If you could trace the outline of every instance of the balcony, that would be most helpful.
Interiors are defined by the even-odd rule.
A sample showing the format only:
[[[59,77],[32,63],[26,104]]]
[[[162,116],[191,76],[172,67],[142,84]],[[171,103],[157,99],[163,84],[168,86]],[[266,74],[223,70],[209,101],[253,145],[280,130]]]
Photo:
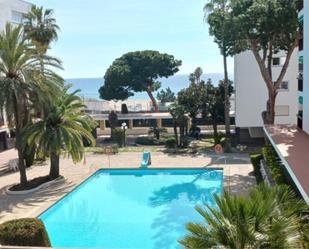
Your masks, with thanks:
[[[303,111],[299,111],[298,115],[297,116],[297,124],[298,128],[302,129],[303,127]]]
[[[303,92],[303,77],[301,73],[300,72],[298,79],[298,91]]]
[[[303,9],[304,5],[304,0],[299,0],[298,9],[300,11]]]
[[[305,46],[303,46],[304,42],[304,39],[302,38],[300,39],[299,39],[298,43],[299,51],[303,51],[303,47]]]

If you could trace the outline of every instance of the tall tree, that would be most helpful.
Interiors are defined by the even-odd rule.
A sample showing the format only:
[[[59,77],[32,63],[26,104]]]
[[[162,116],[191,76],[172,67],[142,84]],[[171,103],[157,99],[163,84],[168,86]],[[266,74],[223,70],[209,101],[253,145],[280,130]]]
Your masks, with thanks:
[[[308,212],[308,207],[303,201],[298,199],[292,191],[285,185],[274,186],[273,188],[261,185],[252,189],[248,197],[244,197],[236,196],[227,192],[223,193],[222,197],[215,196],[216,207],[211,207],[207,205],[206,208],[198,207],[197,210],[204,219],[205,223],[190,223],[186,226],[190,234],[179,242],[187,248],[216,248],[241,249],[283,248],[281,249],[305,248],[302,239],[302,234],[308,233],[308,227],[302,225],[302,221],[301,214]]]
[[[50,174],[49,172],[50,179],[56,179],[60,174],[60,156],[62,150],[66,151],[69,155],[71,155],[74,162],[82,161],[84,154],[84,149],[83,140],[87,140],[91,144],[95,143],[94,139],[92,135],[92,131],[95,126],[94,121],[88,116],[82,113],[83,109],[85,108],[80,97],[76,95],[78,91],[71,93],[67,93],[68,88],[66,86],[63,92],[54,103],[48,116],[43,120],[41,120],[27,127],[25,131],[25,139],[30,144],[38,144],[38,148],[44,153],[48,152],[50,159]]]
[[[36,46],[42,53],[46,53],[49,46],[52,41],[56,41],[58,39],[58,35],[59,27],[56,23],[56,19],[53,16],[55,12],[51,9],[43,9],[43,7],[32,6],[31,11],[25,15],[24,27],[25,33],[28,39],[32,40]]]
[[[161,101],[161,103],[163,103],[174,102],[176,99],[175,93],[170,89],[170,87],[165,88],[167,89],[162,89],[161,91],[157,93],[157,99]]]
[[[291,0],[287,1],[283,0],[231,0],[231,14],[233,17],[234,32],[238,37],[232,37],[238,44],[241,51],[250,49],[255,57],[263,79],[268,89],[268,99],[265,112],[263,112],[263,119],[265,124],[273,124],[275,120],[275,107],[276,99],[280,86],[285,75],[293,52],[298,43],[299,36],[298,9],[298,0]],[[275,54],[280,51],[284,51],[286,54],[279,74],[277,78],[273,79],[272,64]]]
[[[197,67],[194,71],[194,72],[189,75],[189,80],[191,83],[192,84],[197,84],[201,82],[201,76],[203,75],[203,71],[201,67]]]
[[[193,84],[191,84],[186,88],[181,90],[178,94],[177,100],[180,105],[184,106],[186,112],[190,114],[189,115],[192,120],[192,131],[194,132],[196,128],[197,124],[197,117],[201,112],[201,106],[203,102],[208,101],[204,99],[203,98],[201,88],[203,87],[204,81],[203,81],[198,84],[195,83],[195,79]],[[190,81],[190,77],[189,75],[189,79]]]
[[[4,32],[0,34],[0,108],[5,110],[10,126],[16,128],[16,148],[18,152],[20,176],[20,184],[24,187],[27,183],[23,151],[24,140],[22,135],[24,127],[29,119],[31,104],[31,98],[34,93],[40,92],[45,99],[49,98],[58,88],[57,84],[52,83],[55,78],[59,78],[52,72],[51,68],[55,66],[60,67],[59,61],[47,56],[42,57],[43,64],[49,66],[42,71],[40,67],[41,61],[29,43],[23,35],[22,28],[21,26],[14,27],[8,23],[5,28]],[[43,85],[41,80],[38,80],[42,77],[46,78],[50,84]]]
[[[218,127],[218,124],[224,121],[225,108],[224,104],[225,94],[225,84],[222,80],[216,88],[213,84],[209,78],[206,84],[201,84],[200,92],[202,101],[201,104],[201,109],[202,117],[206,120],[211,122],[213,127],[215,144],[219,144],[221,142],[217,127]],[[233,90],[232,83],[230,80],[228,83],[228,96],[230,97]]]
[[[224,78],[224,88],[225,92],[224,101],[224,114],[226,135],[228,139],[226,145],[226,151],[230,151],[230,144],[229,139],[231,134],[230,121],[230,110],[229,87],[229,82],[227,64],[227,57],[234,54],[235,50],[235,43],[234,39],[235,35],[233,21],[231,14],[231,8],[228,0],[211,0],[204,7],[205,14],[205,18],[209,25],[209,31],[210,35],[214,36],[214,40],[217,44],[220,50],[220,52],[223,58]]]
[[[173,103],[170,107],[169,110],[173,120],[174,133],[177,146],[182,147],[184,146],[185,138],[185,132],[187,124],[188,119],[186,115],[186,112],[185,107],[177,103]],[[179,126],[179,140],[178,137],[178,132],[177,130]]]
[[[181,61],[175,59],[174,56],[160,53],[156,51],[147,50],[145,51],[140,51],[127,53],[115,60],[105,73],[104,79],[105,81],[103,86],[99,89],[100,97],[107,100],[123,100],[134,95],[134,92],[147,92],[153,104],[155,111],[158,111],[158,107],[157,102],[152,93],[160,88],[161,84],[158,79],[162,77],[168,77],[178,72]]]

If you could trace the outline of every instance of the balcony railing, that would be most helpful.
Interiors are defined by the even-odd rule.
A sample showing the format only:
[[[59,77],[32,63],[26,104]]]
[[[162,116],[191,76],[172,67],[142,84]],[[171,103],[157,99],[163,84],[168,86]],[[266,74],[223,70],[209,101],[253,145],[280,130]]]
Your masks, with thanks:
[[[298,91],[303,92],[303,79],[298,79]]]

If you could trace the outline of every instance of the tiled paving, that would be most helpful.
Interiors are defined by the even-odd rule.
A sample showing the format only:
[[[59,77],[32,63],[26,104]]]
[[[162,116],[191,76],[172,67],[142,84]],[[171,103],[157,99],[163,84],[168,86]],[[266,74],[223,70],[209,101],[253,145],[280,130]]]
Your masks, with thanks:
[[[61,160],[61,173],[65,178],[65,182],[54,185],[31,194],[19,196],[8,196],[5,192],[6,187],[19,181],[19,172],[13,172],[0,176],[0,223],[4,221],[16,218],[29,217],[36,217],[47,208],[100,168],[135,168],[139,167],[141,161],[142,153],[135,152],[123,153],[110,156],[89,154],[84,162],[74,165],[68,157]],[[222,167],[224,170],[224,186],[226,190],[242,195],[247,193],[248,188],[255,185],[255,178],[252,174],[253,168],[247,155],[230,154],[225,156],[209,155],[176,155],[157,152],[152,154],[152,167],[165,167],[169,168],[186,167]],[[49,164],[34,166],[26,171],[29,179],[48,174],[49,168]]]
[[[275,125],[271,126],[266,126],[265,130],[274,146],[284,163],[284,165],[287,169],[293,180],[306,201],[309,203],[309,139],[309,135],[304,132],[293,125]]]

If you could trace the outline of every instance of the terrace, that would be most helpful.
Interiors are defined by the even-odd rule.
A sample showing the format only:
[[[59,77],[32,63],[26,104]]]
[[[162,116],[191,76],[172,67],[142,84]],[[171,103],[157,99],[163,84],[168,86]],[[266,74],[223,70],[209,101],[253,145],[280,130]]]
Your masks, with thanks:
[[[308,152],[309,144],[309,137],[306,133],[299,129],[294,125],[274,125],[270,126],[265,126],[264,129],[267,136],[277,152],[285,167],[287,171],[292,179],[298,190],[306,202],[309,203],[309,172],[308,168],[309,156]]]

